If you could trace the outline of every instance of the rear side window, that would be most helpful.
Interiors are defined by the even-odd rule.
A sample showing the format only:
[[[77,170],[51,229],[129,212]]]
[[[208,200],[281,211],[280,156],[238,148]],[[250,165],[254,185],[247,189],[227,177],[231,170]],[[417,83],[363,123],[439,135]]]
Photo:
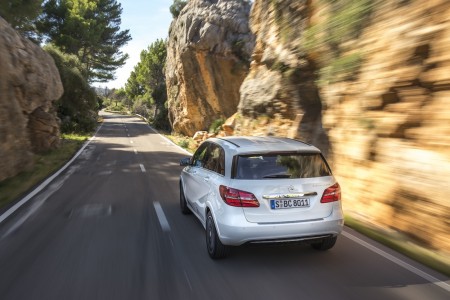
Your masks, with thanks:
[[[224,150],[218,145],[211,143],[207,152],[205,160],[203,167],[207,169],[222,175],[225,175],[225,168],[224,170],[225,162],[225,157]]]
[[[268,155],[264,154],[258,155],[246,155],[238,156],[235,162],[236,166],[234,167],[236,179],[264,179],[289,178],[293,179],[298,178],[309,178],[327,176],[331,176],[331,172],[325,160],[320,153],[300,153],[286,154],[272,154]]]

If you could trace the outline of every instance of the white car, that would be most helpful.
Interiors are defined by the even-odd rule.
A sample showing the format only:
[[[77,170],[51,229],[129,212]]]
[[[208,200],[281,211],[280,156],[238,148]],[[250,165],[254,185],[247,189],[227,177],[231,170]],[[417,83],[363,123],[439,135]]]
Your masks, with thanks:
[[[206,242],[209,255],[213,258],[220,258],[226,256],[231,246],[237,246],[249,243],[273,243],[306,242],[319,250],[326,250],[333,247],[344,224],[342,211],[340,186],[332,174],[329,166],[318,148],[306,143],[288,138],[268,137],[226,137],[208,139],[200,145],[193,156],[180,160],[180,165],[185,166],[180,177],[180,206],[183,214],[194,213],[206,230]]]

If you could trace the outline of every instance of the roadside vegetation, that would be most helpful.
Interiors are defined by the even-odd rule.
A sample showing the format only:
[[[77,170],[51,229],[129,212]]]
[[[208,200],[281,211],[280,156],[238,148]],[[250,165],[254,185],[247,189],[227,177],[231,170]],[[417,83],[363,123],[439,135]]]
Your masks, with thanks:
[[[140,52],[140,60],[135,67],[123,88],[110,90],[104,93],[101,101],[104,108],[109,111],[130,114],[136,114],[141,116],[148,120],[150,124],[159,130],[166,132],[170,131],[171,126],[168,118],[167,95],[164,69],[167,53],[165,40],[159,39]]]
[[[164,133],[160,133],[162,134],[169,139],[174,143],[179,146],[193,154],[197,148],[198,146],[197,142],[193,140],[193,138],[175,134]]]
[[[35,186],[44,180],[59,169],[73,157],[87,139],[91,137],[91,133],[84,134],[62,134],[61,145],[58,149],[42,154],[36,154],[34,167],[31,170],[23,172],[14,177],[5,180],[0,182],[0,208],[5,206],[22,196]]]

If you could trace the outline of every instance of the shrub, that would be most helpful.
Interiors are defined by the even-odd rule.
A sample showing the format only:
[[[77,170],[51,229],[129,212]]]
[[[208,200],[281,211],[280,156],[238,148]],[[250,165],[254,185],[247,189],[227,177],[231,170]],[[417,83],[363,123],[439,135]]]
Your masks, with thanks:
[[[77,132],[88,132],[95,129],[97,120],[98,100],[94,89],[89,84],[82,74],[82,66],[79,60],[76,56],[67,54],[62,52],[55,46],[49,44],[43,48],[52,56],[59,71],[64,90],[64,94],[55,104],[59,118],[62,120],[61,129],[62,133]]]
[[[212,122],[212,123],[209,128],[209,132],[217,134],[221,129],[221,128],[225,121],[225,120],[221,118]]]

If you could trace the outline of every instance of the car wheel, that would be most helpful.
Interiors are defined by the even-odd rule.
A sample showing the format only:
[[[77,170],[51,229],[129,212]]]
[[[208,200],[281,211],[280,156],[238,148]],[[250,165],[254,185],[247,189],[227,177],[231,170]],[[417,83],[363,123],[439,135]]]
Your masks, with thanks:
[[[182,214],[190,214],[191,212],[187,204],[183,188],[181,182],[180,183],[180,206]]]
[[[208,253],[209,254],[211,258],[216,259],[222,258],[226,256],[227,255],[229,251],[229,247],[225,245],[222,244],[218,236],[214,221],[211,212],[207,212],[206,229],[206,241]]]
[[[324,238],[321,242],[311,244],[312,247],[317,250],[323,251],[331,249],[335,244],[337,240],[337,236],[333,236],[333,237]]]

